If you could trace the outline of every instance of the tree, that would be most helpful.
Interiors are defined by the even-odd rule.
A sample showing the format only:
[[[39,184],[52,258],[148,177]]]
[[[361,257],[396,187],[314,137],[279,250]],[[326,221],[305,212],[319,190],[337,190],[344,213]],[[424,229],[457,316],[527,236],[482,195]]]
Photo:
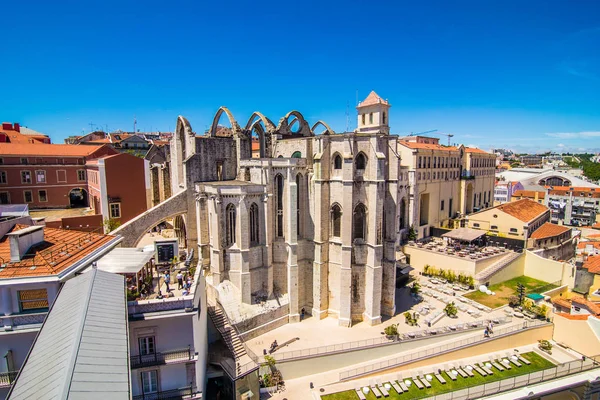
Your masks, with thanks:
[[[448,317],[454,318],[457,315],[458,311],[456,306],[454,302],[450,302],[452,303],[448,303],[444,309],[444,311]]]
[[[417,235],[415,230],[414,229],[412,225],[409,229],[408,235],[408,239],[413,241],[417,239]]]
[[[103,222],[105,233],[109,233],[114,230],[118,228],[121,224],[121,223],[118,219],[110,218],[105,218]]]

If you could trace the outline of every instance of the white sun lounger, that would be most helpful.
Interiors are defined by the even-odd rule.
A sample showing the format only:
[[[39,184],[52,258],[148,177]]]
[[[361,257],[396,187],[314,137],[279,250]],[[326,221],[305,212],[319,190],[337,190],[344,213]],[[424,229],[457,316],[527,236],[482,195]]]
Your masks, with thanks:
[[[522,362],[526,364],[526,365],[530,365],[531,363],[531,362],[522,356],[520,355],[518,355],[518,359]]]
[[[499,358],[499,363],[505,368],[509,370],[513,367],[510,364],[510,360],[508,363],[504,363],[501,361],[505,358]]]
[[[497,369],[502,372],[503,371],[506,369],[501,365],[495,361],[492,361],[491,364]]]
[[[403,378],[401,374],[398,374],[397,377],[398,383],[401,389],[405,392],[409,391],[408,390],[408,388],[404,382]]]
[[[427,388],[431,388],[431,384],[430,383],[426,378],[425,376],[421,376],[420,378],[422,382]]]
[[[380,379],[377,379],[377,386],[380,391],[383,395],[385,397],[389,397],[389,393],[385,387],[383,385]]]
[[[474,375],[471,369],[469,369],[465,367],[464,366],[463,371],[470,377],[474,377]]]
[[[382,395],[381,393],[376,386],[375,382],[376,381],[372,380],[370,382],[370,387],[374,395],[378,398],[382,397]]]
[[[442,374],[436,373],[435,372],[435,376],[441,384],[445,384],[447,383],[445,379],[440,375]]]
[[[424,385],[422,383],[418,378],[414,377],[412,379],[416,386],[420,389],[424,389]]]
[[[508,353],[506,353],[506,358],[517,367],[521,367],[523,365],[517,360],[513,359],[514,354]]]
[[[469,376],[465,371],[460,368],[456,367],[458,368],[455,368],[455,369],[461,377],[466,378],[470,377]]]
[[[449,377],[454,381],[458,380],[457,379],[457,377],[450,371],[455,370],[458,374],[458,370],[451,368],[445,370],[448,377]]]
[[[392,380],[390,383],[394,390],[399,394],[403,393],[403,391],[401,387],[396,382]]]
[[[487,372],[486,372],[479,367],[478,365],[474,364],[472,366],[474,370],[478,372],[480,375],[484,376],[484,377],[488,375]]]
[[[356,388],[355,390],[360,400],[366,400],[366,398],[361,389],[362,388]]]
[[[479,367],[485,371],[488,375],[493,375],[493,370],[492,370],[486,366],[484,362],[480,362],[479,365]]]

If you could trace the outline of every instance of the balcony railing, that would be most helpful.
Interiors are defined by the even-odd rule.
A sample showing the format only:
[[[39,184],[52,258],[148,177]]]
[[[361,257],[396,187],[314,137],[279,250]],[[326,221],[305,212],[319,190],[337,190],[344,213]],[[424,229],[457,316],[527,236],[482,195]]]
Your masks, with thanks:
[[[32,313],[14,314],[6,316],[0,316],[0,327],[8,327],[37,324],[42,324],[48,312],[42,312],[40,313]]]
[[[0,375],[0,388],[10,386],[15,380],[18,373],[18,371],[12,371],[8,372],[1,372]]]
[[[194,389],[191,385],[187,387],[181,388],[156,392],[152,393],[147,393],[135,396],[132,396],[133,400],[154,400],[177,399],[182,399],[189,398],[194,394]]]
[[[463,171],[463,172],[460,178],[462,180],[473,180],[475,179],[475,175],[467,171]]]
[[[172,362],[185,361],[194,359],[194,353],[190,346],[186,349],[174,350],[172,351],[142,355],[133,355],[130,357],[131,363],[131,368],[140,368],[164,364]]]

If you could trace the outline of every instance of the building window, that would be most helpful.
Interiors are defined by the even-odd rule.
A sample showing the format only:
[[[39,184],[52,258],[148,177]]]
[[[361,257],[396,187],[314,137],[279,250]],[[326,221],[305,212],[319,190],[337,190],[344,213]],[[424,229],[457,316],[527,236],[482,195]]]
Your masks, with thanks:
[[[341,221],[342,213],[341,209],[339,205],[335,204],[333,206],[331,210],[332,232],[332,236],[335,237],[340,237],[341,235]]]
[[[77,171],[78,181],[85,181],[86,179],[86,171],[84,170],[79,170]]]
[[[384,112],[382,112],[382,124],[385,125],[386,123],[386,113]]]
[[[510,228],[510,233],[518,233],[518,232],[517,228]]]
[[[46,190],[39,190],[38,193],[39,201],[42,202],[47,202],[47,194]]]
[[[29,171],[21,171],[21,182],[24,183],[31,183],[32,181],[31,176],[31,172]]]
[[[366,207],[362,204],[358,204],[354,210],[353,221],[353,239],[359,239],[366,240]]]
[[[3,158],[0,158],[0,165],[3,165],[4,164],[3,160],[4,162]]]
[[[25,192],[24,190],[24,199],[25,203],[32,203],[33,201],[32,192],[30,190],[26,190]]]
[[[158,385],[157,370],[152,370],[148,371],[143,371],[141,374],[142,385],[142,389],[144,394],[149,394],[158,392]]]
[[[302,233],[302,219],[303,221],[301,210],[302,199],[301,196],[301,180],[302,176],[301,174],[297,174],[296,179],[296,198],[297,214],[297,218],[296,222],[297,232],[298,237],[301,237]]]
[[[477,228],[481,226],[480,225],[479,223],[473,223],[473,227]]]
[[[275,180],[275,184],[276,210],[277,215],[276,216],[276,229],[277,237],[284,237],[283,230],[283,200],[284,190],[283,179],[282,175],[277,175]]]
[[[38,289],[26,290],[18,291],[18,295],[19,307],[20,312],[26,312],[47,311],[49,307],[48,297],[47,293],[47,289]]]
[[[427,168],[431,168],[431,157],[428,157],[427,160]]]
[[[359,153],[355,160],[356,169],[359,170],[365,170],[366,168],[366,159],[365,155],[361,152],[362,153]]]
[[[373,113],[370,113],[369,116],[369,123],[372,124],[373,124]]]
[[[334,157],[334,169],[337,170],[341,170],[342,168],[342,158],[339,154]]]
[[[109,208],[110,206],[110,217],[113,218],[120,218],[121,216],[121,204],[119,203],[110,203]]]
[[[37,183],[46,183],[46,171],[44,170],[35,170],[36,178]]]
[[[139,350],[139,354],[142,356],[155,354],[155,337],[153,336],[149,336],[147,337],[142,337],[138,338]]]
[[[441,204],[440,209],[442,211],[444,211],[444,200],[441,200]]]
[[[258,207],[256,203],[252,203],[250,207],[249,215],[250,223],[250,244],[255,245],[259,243],[259,212]]]
[[[362,116],[362,125],[365,125],[366,123],[366,114],[364,114],[360,115]]]
[[[422,158],[420,155],[418,158],[418,168],[421,168],[422,167],[421,160],[422,162]]]
[[[0,184],[7,184],[7,175],[5,171],[0,171]]]
[[[0,204],[10,204],[10,196],[8,192],[0,192]]]
[[[27,165],[28,163],[28,159],[26,158],[21,158],[20,161],[22,165]]]
[[[291,156],[291,158],[302,158],[301,153],[300,151],[295,151]]]
[[[491,225],[490,229],[493,230],[498,230],[498,226],[495,225]]]
[[[226,233],[225,237],[226,241],[226,246],[230,246],[234,244],[236,237],[235,233],[236,227],[236,210],[234,204],[229,204],[226,209]]]

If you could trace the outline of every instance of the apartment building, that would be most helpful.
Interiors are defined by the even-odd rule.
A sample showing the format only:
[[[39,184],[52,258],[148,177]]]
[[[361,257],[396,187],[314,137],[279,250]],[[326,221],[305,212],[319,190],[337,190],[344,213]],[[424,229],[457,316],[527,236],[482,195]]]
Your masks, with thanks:
[[[14,123],[3,122],[0,127],[0,143],[36,144],[50,144],[52,140],[48,136],[25,127],[21,127],[19,123]]]
[[[519,190],[524,190],[523,186],[520,182],[504,181],[497,181],[494,188],[494,205],[497,205],[509,202],[514,193]]]
[[[545,204],[546,191],[526,190],[518,190],[513,193],[511,197],[511,201],[516,201],[524,199],[528,199],[537,202],[541,204]]]
[[[88,193],[88,182],[86,168],[86,161],[118,152],[108,146],[80,146],[53,144],[38,144],[0,143],[0,204],[28,204],[30,209],[51,208],[84,207],[89,206]]]
[[[568,225],[581,226],[590,226],[594,225],[596,221],[596,217],[600,212],[600,188],[586,187],[570,187],[556,186],[546,188],[545,203],[552,211],[552,222]]]
[[[413,226],[419,237],[428,236],[430,227],[447,226],[451,220],[491,206],[495,179],[495,155],[476,148],[445,146],[439,144],[439,139],[419,136],[400,138],[399,148],[406,185],[410,191],[407,217],[405,227]]]

